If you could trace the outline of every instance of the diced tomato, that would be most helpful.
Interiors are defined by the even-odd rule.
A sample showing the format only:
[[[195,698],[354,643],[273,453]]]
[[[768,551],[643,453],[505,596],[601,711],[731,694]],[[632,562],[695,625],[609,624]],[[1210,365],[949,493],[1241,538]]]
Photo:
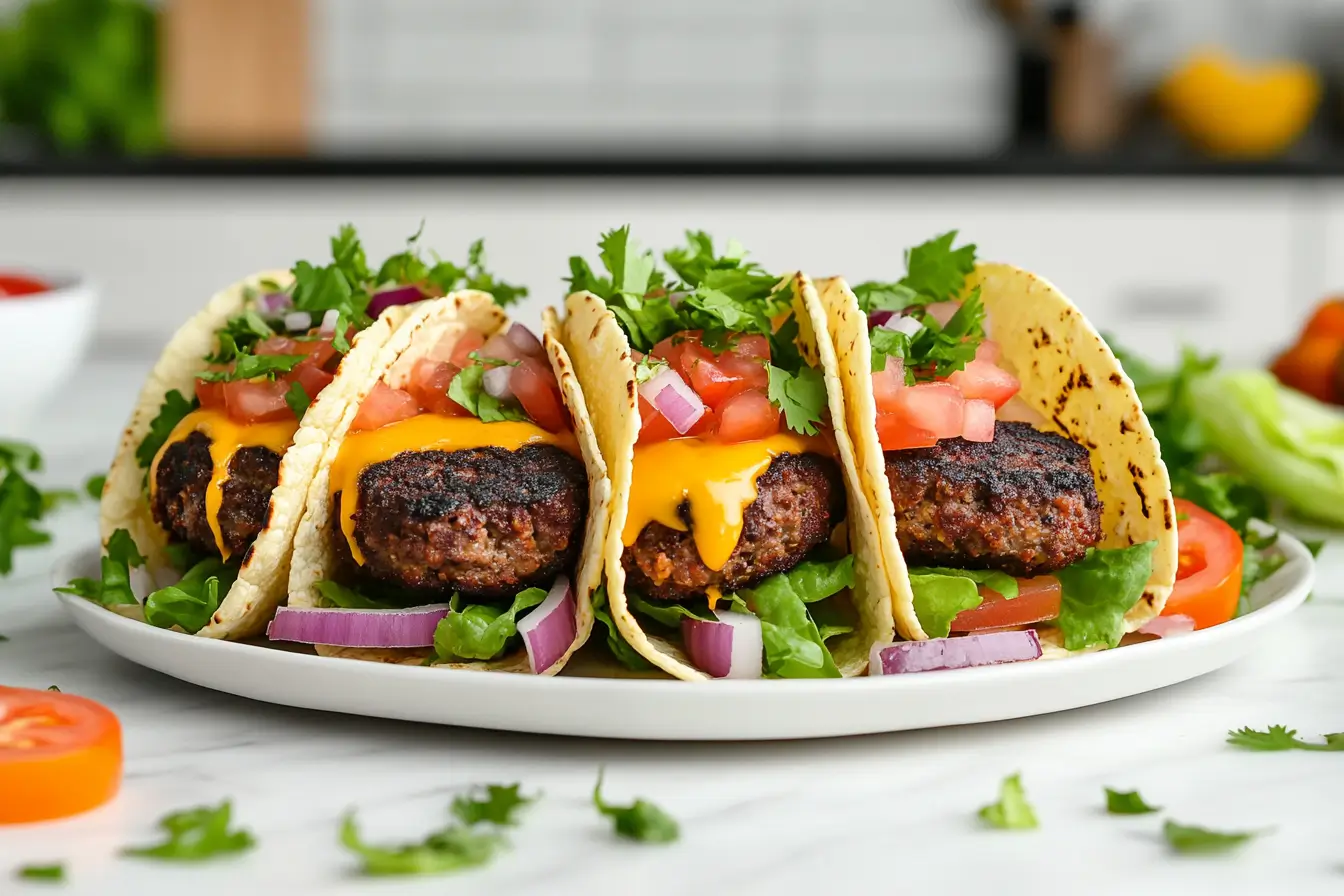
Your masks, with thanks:
[[[1243,543],[1236,531],[1219,517],[1186,500],[1177,498],[1175,504],[1178,521],[1179,554],[1175,585],[1162,612],[1163,616],[1182,615],[1194,618],[1196,630],[1229,621],[1235,614],[1239,599],[1243,575]]]
[[[1028,625],[1053,619],[1059,616],[1061,591],[1059,580],[1051,576],[1043,576],[1018,580],[1019,592],[1017,597],[1009,599],[987,588],[980,587],[982,604],[958,614],[951,623],[952,632],[969,632]]]
[[[253,350],[254,355],[290,355],[301,354],[299,341],[289,337],[276,335],[265,339],[257,343]]]
[[[952,372],[947,381],[957,388],[966,399],[988,401],[996,408],[1000,407],[1020,391],[1020,383],[1015,376],[987,361],[971,360],[963,370]]]
[[[739,336],[732,348],[732,354],[744,358],[750,358],[767,360],[771,358],[769,340],[765,336],[757,334]]]
[[[512,371],[509,381],[509,387],[531,420],[539,426],[551,432],[561,432],[571,429],[569,420],[553,370],[548,363],[535,357],[526,357]]]
[[[697,357],[690,365],[690,384],[705,403],[713,408],[718,409],[730,398],[750,389],[764,389],[768,387],[768,373],[761,361],[725,353],[716,360],[704,360]]]
[[[1001,357],[1002,353],[1001,348],[998,343],[988,339],[984,339],[977,348],[975,356],[975,360],[982,361],[992,364],[997,364]]]
[[[380,381],[372,389],[361,405],[350,427],[350,432],[373,430],[389,424],[416,416],[420,410],[417,401],[407,392],[392,388]]]
[[[930,431],[939,439],[959,436],[962,432],[965,400],[959,390],[947,383],[939,382],[924,382],[902,389],[899,398],[900,412],[904,414],[911,425]]]
[[[876,428],[881,446],[884,451],[931,447],[937,443],[938,438],[932,431],[912,425],[903,413],[880,413],[876,420]]]
[[[195,393],[203,409],[225,411],[224,383],[214,382],[207,382],[197,378],[195,386]]]
[[[458,339],[451,352],[448,362],[460,369],[470,365],[472,361],[469,357],[470,353],[477,351],[485,344],[485,338],[483,334],[475,330],[468,330]]]
[[[409,381],[406,386],[406,391],[414,397],[422,411],[450,416],[469,416],[469,412],[447,396],[447,392],[459,369],[450,364],[426,358],[419,361],[413,369]]]
[[[285,378],[287,382],[298,382],[310,399],[316,399],[323,389],[333,381],[334,374],[326,371],[320,366],[308,361],[299,364],[292,373]]]
[[[961,435],[965,440],[973,442],[989,442],[993,441],[995,430],[995,409],[991,403],[980,400],[967,400],[964,405],[963,412],[963,430]]]
[[[1273,375],[1285,385],[1325,402],[1334,403],[1340,401],[1341,393],[1335,379],[1344,353],[1344,341],[1332,335],[1320,335],[1308,334],[1276,359],[1270,369]]]
[[[900,393],[906,386],[902,360],[888,355],[887,363],[884,370],[871,374],[874,399],[878,413],[892,413],[899,407]]]
[[[780,412],[770,401],[764,392],[757,389],[751,389],[739,393],[726,400],[718,412],[717,438],[725,442],[740,442],[763,439],[779,432]]]
[[[339,355],[330,339],[314,339],[312,340],[300,340],[296,352],[307,355],[310,363],[329,372],[334,372],[334,366],[329,363]]]
[[[681,436],[666,418],[651,405],[643,396],[639,396],[639,406],[641,417],[641,428],[637,441],[641,444],[647,444],[664,441]]]
[[[294,414],[284,398],[290,384],[282,380],[239,380],[221,384],[228,416],[234,421],[242,424],[279,421],[293,419]]]

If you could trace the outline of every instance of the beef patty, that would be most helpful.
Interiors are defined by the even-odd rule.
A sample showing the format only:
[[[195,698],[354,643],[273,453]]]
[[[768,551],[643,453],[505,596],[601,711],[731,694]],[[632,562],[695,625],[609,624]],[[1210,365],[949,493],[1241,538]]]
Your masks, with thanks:
[[[791,569],[815,548],[828,540],[835,525],[845,517],[845,497],[837,462],[818,454],[780,454],[757,480],[757,498],[744,511],[742,535],[724,567],[716,571],[704,566],[690,530],[690,505],[684,502],[678,510],[689,531],[677,531],[655,521],[643,527],[635,542],[624,549],[622,563],[631,587],[650,597],[679,601],[705,595],[711,585],[726,594],[754,585],[770,575]]]
[[[154,519],[167,531],[173,541],[187,543],[197,552],[218,556],[219,552],[206,512],[206,491],[213,475],[214,463],[210,455],[211,439],[202,433],[194,432],[165,449],[157,467],[152,511]],[[218,520],[223,542],[234,558],[242,558],[268,521],[271,494],[278,483],[281,456],[264,447],[243,447],[234,454],[228,465],[228,478],[222,486],[222,497]]]
[[[884,459],[895,509],[898,540],[907,565],[997,570],[1019,577],[1047,574],[1082,559],[1087,549],[1101,540],[1100,508],[1086,448],[1060,436],[1035,430],[1024,422],[998,422],[993,442],[971,442],[958,438],[940,440],[935,447],[885,452]]]
[[[572,572],[581,546],[588,508],[588,483],[584,463],[563,450],[550,445],[529,445],[514,451],[493,447],[454,451],[405,452],[364,469],[359,476],[360,503],[354,515],[356,541],[364,557],[364,566],[355,566],[339,524],[330,527],[338,564],[353,579],[405,588],[423,597],[448,599],[455,591],[474,599],[509,599],[527,587],[549,588],[557,574]],[[341,494],[334,501],[333,520],[339,520]]]

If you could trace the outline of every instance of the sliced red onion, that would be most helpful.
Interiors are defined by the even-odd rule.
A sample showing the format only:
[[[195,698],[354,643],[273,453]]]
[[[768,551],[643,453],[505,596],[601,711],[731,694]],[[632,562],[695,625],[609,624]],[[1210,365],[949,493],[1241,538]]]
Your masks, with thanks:
[[[546,599],[517,623],[517,630],[522,636],[532,672],[536,674],[544,673],[560,659],[573,643],[577,635],[576,604],[569,577],[563,576],[557,577]]]
[[[683,640],[690,659],[695,666],[715,678],[757,679],[762,677],[763,651],[763,634],[760,619],[752,614],[723,610],[714,610],[718,622],[703,621],[684,617],[682,621]]]
[[[521,360],[524,355],[513,342],[504,334],[498,333],[486,340],[477,353],[482,359],[496,359],[510,362]]]
[[[544,347],[542,343],[532,331],[522,324],[514,322],[506,334],[506,338],[521,354],[539,357],[544,354]]]
[[[682,378],[677,372],[670,368],[662,371],[640,386],[640,394],[662,414],[679,434],[686,434],[705,413],[705,406],[699,396]]]
[[[924,324],[913,317],[901,315],[893,315],[879,325],[882,328],[904,333],[908,336],[912,337],[924,329]]]
[[[372,296],[367,308],[368,315],[375,318],[388,308],[395,306],[409,304],[421,301],[425,296],[418,286],[408,285],[378,292]]]
[[[1163,638],[1193,632],[1196,628],[1196,621],[1188,615],[1174,614],[1158,616],[1146,623],[1140,628],[1139,632]]]
[[[334,335],[337,324],[339,320],[340,312],[336,309],[329,309],[325,313],[321,321],[319,330],[321,334],[328,336]]]
[[[276,314],[286,311],[292,307],[292,297],[286,292],[275,292],[262,295],[258,300],[258,308],[264,314]]]
[[[925,311],[937,321],[940,326],[946,326],[947,322],[956,314],[960,307],[960,303],[955,301],[932,303],[925,306]]]
[[[884,309],[875,311],[868,313],[868,324],[870,330],[883,325],[894,316],[898,315],[897,311]]]
[[[870,651],[869,675],[885,675],[961,668],[1033,660],[1042,655],[1039,639],[1035,630],[1029,630],[1000,632],[888,644],[875,644]]]
[[[372,609],[313,608],[280,607],[267,629],[267,637],[271,640],[350,647],[376,647],[380,648],[433,646],[436,625],[450,612],[447,604],[437,604],[396,610]]]
[[[514,396],[510,386],[511,377],[514,368],[510,366],[495,366],[486,368],[483,378],[483,389],[490,395],[499,400],[505,400]]]
[[[305,332],[312,327],[312,317],[311,313],[304,311],[293,311],[285,314],[283,320],[284,328],[290,332]]]

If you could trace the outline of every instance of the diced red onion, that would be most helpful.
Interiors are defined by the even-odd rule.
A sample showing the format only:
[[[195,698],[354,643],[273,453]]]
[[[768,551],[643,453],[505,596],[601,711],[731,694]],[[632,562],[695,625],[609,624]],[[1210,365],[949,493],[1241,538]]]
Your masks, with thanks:
[[[288,310],[292,305],[292,298],[287,292],[275,292],[262,295],[258,301],[259,310],[264,314],[276,314]]]
[[[325,312],[320,324],[320,333],[327,336],[331,336],[335,334],[335,330],[339,319],[340,312],[336,309],[330,309]]]
[[[893,355],[887,355],[884,372],[893,376],[895,381],[904,384],[904,363],[901,357]]]
[[[371,297],[367,309],[368,315],[375,318],[388,308],[418,302],[424,298],[424,294],[417,286],[409,285],[386,290],[376,293]]]
[[[681,302],[687,297],[691,295],[691,293],[686,291],[678,291],[667,294],[670,305],[674,308],[678,307]]]
[[[913,317],[901,315],[893,315],[879,325],[882,328],[904,333],[908,336],[912,337],[924,329],[924,324]]]
[[[1175,614],[1158,616],[1146,623],[1138,630],[1142,633],[1152,635],[1162,638],[1193,632],[1196,627],[1196,621],[1188,615]]]
[[[1039,639],[1035,631],[1029,630],[1002,632],[873,645],[870,654],[869,675],[885,675],[961,668],[1033,660],[1042,655]]]
[[[477,353],[483,359],[497,359],[505,361],[517,361],[522,359],[523,354],[518,348],[506,335],[497,333],[486,340]]]
[[[531,670],[535,674],[544,673],[560,659],[573,643],[577,635],[576,604],[569,578],[562,575],[557,578],[544,601],[520,620],[517,625],[518,632],[522,635]]]
[[[664,416],[678,433],[685,435],[705,413],[705,406],[699,396],[682,378],[677,372],[669,368],[662,371],[640,386],[640,394]]]
[[[984,339],[976,349],[975,360],[981,361],[985,361],[992,364],[998,364],[1002,353],[1000,345],[995,341],[988,339]]]
[[[499,400],[505,400],[512,397],[513,393],[510,387],[510,381],[514,368],[509,366],[495,366],[486,368],[482,382],[484,390],[493,397]]]
[[[396,610],[374,609],[312,608],[280,607],[267,629],[267,637],[271,640],[350,647],[391,648],[433,646],[436,625],[450,612],[447,604],[437,604]]]
[[[506,334],[507,339],[517,350],[525,355],[534,356],[540,356],[544,354],[544,346],[535,334],[523,324],[514,322]]]
[[[883,325],[891,318],[898,315],[898,311],[883,309],[868,313],[868,324],[870,330]]]
[[[304,311],[292,311],[285,314],[283,320],[284,328],[290,332],[305,332],[312,327],[312,317],[311,313]]]
[[[963,406],[963,430],[961,435],[966,441],[987,443],[993,441],[995,432],[995,409],[992,403],[977,399],[966,400]]]
[[[960,303],[952,301],[932,303],[925,306],[925,311],[938,322],[939,326],[946,326],[947,322],[956,314],[960,307]]]
[[[763,649],[763,632],[759,618],[751,614],[725,610],[714,610],[718,622],[703,621],[684,617],[682,621],[683,640],[690,659],[695,666],[715,678],[758,679],[762,677]]]

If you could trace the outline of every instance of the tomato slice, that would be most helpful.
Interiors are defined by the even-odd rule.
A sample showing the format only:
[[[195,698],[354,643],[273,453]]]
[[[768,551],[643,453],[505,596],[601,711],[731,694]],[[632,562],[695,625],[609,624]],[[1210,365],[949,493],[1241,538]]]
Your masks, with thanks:
[[[992,364],[997,364],[1001,357],[1002,353],[1001,347],[997,342],[987,339],[983,339],[977,348],[975,356],[975,360],[982,361]]]
[[[681,356],[694,359],[689,362],[690,384],[704,402],[712,408],[718,409],[729,399],[750,389],[766,389],[768,385],[768,374],[765,367],[760,361],[726,353],[714,360],[690,355],[691,351],[709,353],[697,346]]]
[[[1059,616],[1061,590],[1059,581],[1051,575],[1019,580],[1019,593],[1016,598],[1006,599],[1000,594],[984,587],[979,588],[983,600],[979,606],[959,613],[950,624],[953,632],[970,632],[1033,624],[1054,619]]]
[[[13,274],[0,274],[0,298],[21,296],[35,294],[49,291],[52,287],[43,281],[23,275]]]
[[[1338,342],[1344,343],[1344,299],[1334,298],[1321,303],[1312,315],[1303,330],[1303,336],[1315,336],[1332,337]]]
[[[948,378],[948,382],[957,388],[966,399],[987,401],[999,408],[1020,391],[1020,383],[1016,377],[991,362],[979,360],[972,360],[961,370],[953,372]]]
[[[419,360],[413,369],[405,390],[417,401],[422,411],[450,416],[470,416],[469,412],[447,396],[447,392],[459,369],[448,363],[427,358]]]
[[[764,439],[779,432],[780,412],[770,401],[764,392],[756,389],[741,392],[726,400],[718,411],[717,436],[719,440],[730,443]]]
[[[509,387],[530,419],[539,426],[551,432],[563,432],[571,429],[568,414],[563,402],[554,373],[548,362],[534,357],[525,357],[512,371],[509,381]]]
[[[903,364],[899,359],[889,357],[884,370],[872,373],[871,377],[874,400],[878,413],[894,413],[900,409],[900,394],[906,387]]]
[[[1239,600],[1243,574],[1243,542],[1234,529],[1217,516],[1184,499],[1176,498],[1175,503],[1178,520],[1179,555],[1176,582],[1161,615],[1183,615],[1194,618],[1197,631],[1227,621],[1235,614]]]
[[[373,430],[392,423],[418,415],[420,408],[415,398],[405,391],[392,388],[380,381],[372,389],[361,405],[350,427],[350,432]]]
[[[460,336],[452,350],[448,361],[454,366],[460,369],[468,366],[473,363],[469,356],[473,352],[478,351],[484,344],[486,340],[483,334],[475,330],[469,330]]]
[[[283,380],[239,380],[221,384],[225,405],[229,418],[241,424],[280,421],[294,418],[294,414],[284,398],[289,386]]]
[[[122,772],[122,742],[119,721],[110,710],[91,700],[70,694],[0,686],[0,811],[0,824],[33,822],[65,817],[92,809],[112,799],[118,791]]]
[[[1344,350],[1344,339],[1331,335],[1314,335],[1308,334],[1274,361],[1270,369],[1273,375],[1283,384],[1324,402],[1331,403],[1338,401],[1340,396],[1335,380]]]
[[[964,405],[963,428],[962,437],[965,441],[986,443],[993,441],[995,430],[995,411],[993,405],[987,401],[977,400],[967,400]]]

